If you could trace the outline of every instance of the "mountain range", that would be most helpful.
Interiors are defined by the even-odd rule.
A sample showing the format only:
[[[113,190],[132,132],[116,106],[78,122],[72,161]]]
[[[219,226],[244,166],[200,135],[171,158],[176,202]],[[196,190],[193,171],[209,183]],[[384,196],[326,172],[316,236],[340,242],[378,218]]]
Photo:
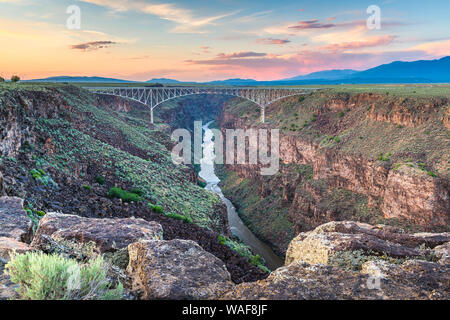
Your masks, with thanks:
[[[316,84],[347,84],[370,83],[439,83],[450,82],[450,55],[440,59],[432,60],[421,60],[409,62],[397,61],[387,64],[382,65],[362,71],[348,69],[336,70],[325,70],[297,76],[285,79],[270,81],[259,81],[252,79],[239,79],[239,78],[206,82],[204,84],[227,85],[283,85]],[[60,76],[41,79],[29,80],[27,81],[48,82],[95,82],[116,83],[139,82],[120,79],[99,77],[83,77]],[[155,78],[145,82],[150,83],[175,84],[183,82],[177,80],[164,78]]]

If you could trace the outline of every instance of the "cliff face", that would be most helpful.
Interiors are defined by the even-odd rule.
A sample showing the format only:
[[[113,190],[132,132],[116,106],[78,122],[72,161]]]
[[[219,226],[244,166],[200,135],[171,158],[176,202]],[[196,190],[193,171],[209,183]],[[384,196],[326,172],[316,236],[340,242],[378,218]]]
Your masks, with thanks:
[[[280,129],[280,157],[282,162],[279,174],[269,177],[259,176],[259,168],[237,165],[226,166],[223,183],[225,194],[240,206],[240,213],[258,235],[270,243],[279,251],[284,252],[293,227],[296,233],[312,229],[318,225],[333,220],[349,219],[375,223],[405,223],[421,230],[448,229],[450,207],[449,183],[446,160],[448,153],[448,140],[446,126],[448,122],[448,98],[432,98],[428,99],[395,97],[369,94],[329,94],[319,93],[300,101],[293,99],[278,103],[266,110],[269,121],[264,125],[258,124],[254,115],[236,111],[235,107],[228,107],[221,120],[223,128],[238,128],[263,127]],[[262,225],[257,220],[266,215],[266,209],[272,215],[285,215],[293,225],[281,230]],[[257,193],[258,200],[249,203],[239,195],[254,184],[260,187],[252,189]],[[273,198],[267,199],[268,192],[272,192]],[[272,186],[270,191],[264,186]]]

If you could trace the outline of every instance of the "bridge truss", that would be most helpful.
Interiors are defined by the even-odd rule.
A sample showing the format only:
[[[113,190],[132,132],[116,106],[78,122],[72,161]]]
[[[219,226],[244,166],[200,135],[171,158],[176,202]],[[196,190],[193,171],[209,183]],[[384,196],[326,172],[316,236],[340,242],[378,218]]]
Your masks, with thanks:
[[[265,108],[274,102],[287,97],[299,95],[304,95],[318,89],[312,88],[243,88],[233,87],[229,88],[225,87],[84,87],[92,93],[116,96],[142,103],[150,108],[151,123],[154,123],[153,111],[157,106],[166,101],[180,97],[197,94],[204,94],[227,95],[243,98],[253,102],[261,108],[261,122],[265,122]]]

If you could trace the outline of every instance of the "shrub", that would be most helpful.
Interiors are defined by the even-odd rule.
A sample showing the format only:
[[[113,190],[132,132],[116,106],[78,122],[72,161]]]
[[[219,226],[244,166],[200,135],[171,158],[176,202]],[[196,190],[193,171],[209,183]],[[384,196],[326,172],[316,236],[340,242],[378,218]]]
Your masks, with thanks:
[[[143,196],[144,192],[141,190],[136,188],[132,188],[130,191],[130,192],[135,194],[139,196]]]
[[[36,210],[35,213],[36,214],[40,217],[42,217],[46,215],[46,213],[44,211]]]
[[[150,203],[148,205],[150,209],[154,212],[159,213],[163,213],[163,211],[164,211],[162,206],[158,205],[154,205]]]
[[[30,173],[35,180],[40,183],[46,186],[50,185],[51,186],[56,188],[59,186],[53,181],[52,177],[43,170],[41,169],[33,169],[29,171],[31,172]]]
[[[97,176],[96,178],[96,182],[100,184],[100,185],[104,185],[106,181],[104,177],[102,176]]]
[[[100,256],[82,265],[73,259],[69,259],[57,254],[49,255],[39,252],[28,252],[24,254],[20,254],[12,253],[11,260],[5,267],[6,272],[10,277],[11,281],[20,286],[17,290],[22,299],[33,300],[106,300],[121,299],[123,292],[123,287],[120,282],[113,290],[111,283],[107,278],[107,272],[109,267]]]
[[[90,187],[92,186],[86,185],[81,186],[83,187],[83,189],[90,191],[91,191],[92,188]]]
[[[342,111],[341,111],[339,112],[338,112],[337,116],[340,118],[344,116],[346,114]]]
[[[379,154],[378,160],[381,161],[389,161],[392,154],[390,152],[388,153],[384,156],[384,154],[382,153]]]
[[[11,82],[15,83],[20,81],[20,77],[16,75],[13,75],[11,78]]]
[[[226,244],[226,240],[227,241],[225,237],[221,235],[219,235],[218,238],[220,244],[222,245]]]
[[[197,183],[197,185],[203,188],[205,188],[207,184],[207,183],[201,180],[198,180]]]
[[[0,83],[6,82],[4,81],[6,80],[2,77],[0,77]]]
[[[174,213],[170,213],[166,215],[168,217],[179,220],[183,221],[185,223],[193,223],[193,221],[190,217],[181,215],[179,214]]]
[[[127,203],[132,202],[138,202],[142,200],[141,196],[131,192],[129,192],[117,187],[114,187],[110,189],[108,193],[108,197],[113,198],[118,198]]]

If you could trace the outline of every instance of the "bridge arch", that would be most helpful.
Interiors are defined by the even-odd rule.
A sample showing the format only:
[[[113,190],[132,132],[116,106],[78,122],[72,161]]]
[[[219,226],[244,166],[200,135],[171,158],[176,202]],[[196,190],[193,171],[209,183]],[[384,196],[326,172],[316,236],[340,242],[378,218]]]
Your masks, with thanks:
[[[180,97],[199,94],[213,94],[234,96],[246,99],[258,105],[261,111],[261,122],[264,123],[265,119],[265,108],[269,105],[281,99],[292,96],[303,95],[318,89],[312,88],[251,88],[233,87],[229,88],[223,87],[85,87],[85,89],[97,94],[101,94],[117,96],[144,104],[150,108],[151,123],[154,123],[153,110],[158,106],[164,102]]]

